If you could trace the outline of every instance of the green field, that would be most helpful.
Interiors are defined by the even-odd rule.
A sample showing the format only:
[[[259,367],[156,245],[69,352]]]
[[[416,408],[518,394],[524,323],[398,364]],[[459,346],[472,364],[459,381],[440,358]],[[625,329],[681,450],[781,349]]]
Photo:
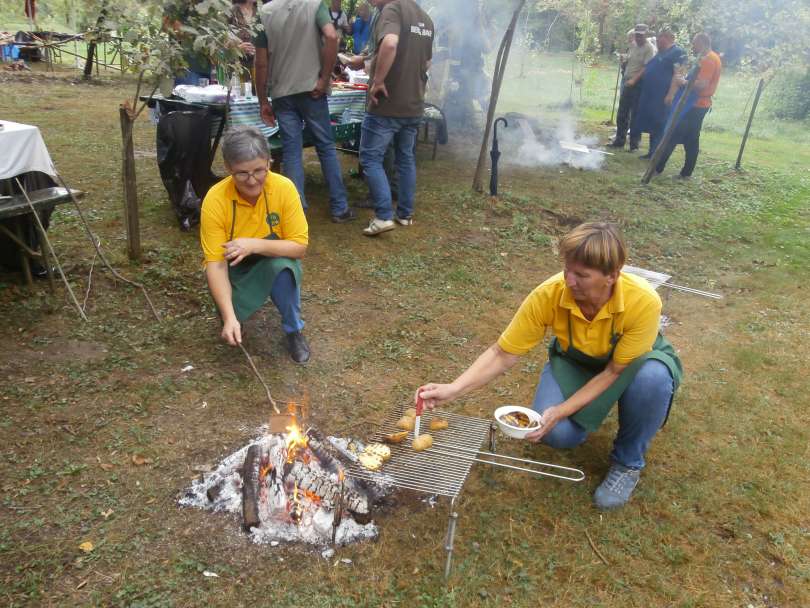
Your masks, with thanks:
[[[406,493],[378,512],[379,540],[341,548],[330,561],[301,546],[256,546],[240,533],[235,518],[177,507],[177,499],[200,465],[211,465],[247,442],[268,416],[261,389],[240,354],[220,343],[218,319],[204,282],[197,234],[179,232],[155,165],[154,128],[144,116],[136,126],[136,155],[144,256],[141,265],[126,261],[121,197],[118,104],[134,93],[134,82],[107,77],[95,85],[72,80],[72,74],[1,74],[0,118],[39,125],[56,165],[70,184],[87,192],[82,205],[114,266],[147,286],[163,318],[155,323],[140,295],[95,265],[84,324],[60,291],[53,296],[42,282],[30,293],[15,274],[0,275],[2,393],[0,397],[0,600],[6,606],[386,606],[733,607],[790,608],[810,605],[810,423],[807,343],[810,314],[801,302],[810,278],[810,154],[806,125],[775,122],[767,113],[768,89],[740,173],[733,169],[753,79],[725,73],[705,129],[696,176],[688,184],[672,181],[683,155],[676,151],[665,175],[642,187],[642,161],[620,151],[600,170],[502,168],[501,198],[494,200],[470,190],[477,142],[456,137],[431,162],[429,147],[420,147],[416,223],[373,240],[360,236],[361,224],[331,224],[326,190],[314,155],[307,155],[310,245],[305,265],[303,307],[314,360],[302,368],[287,359],[274,310],[260,316],[247,343],[278,397],[308,400],[313,422],[326,432],[364,434],[388,412],[408,404],[415,388],[425,381],[449,381],[496,339],[527,292],[560,267],[553,243],[574,222],[607,218],[623,225],[634,265],[670,273],[677,283],[724,294],[720,302],[676,292],[664,294],[669,338],[679,350],[687,372],[669,422],[653,443],[642,480],[631,502],[621,511],[602,515],[591,506],[591,495],[607,469],[616,415],[581,448],[563,452],[502,440],[504,452],[582,468],[588,478],[576,485],[475,466],[460,500],[455,566],[446,586],[442,578],[448,503],[432,506]],[[536,56],[527,60],[525,79],[509,78],[499,111],[520,111],[553,121],[570,88],[570,56]],[[457,412],[487,418],[500,403],[530,403],[546,353],[539,347],[502,379],[452,405]],[[573,113],[581,118],[580,128],[606,142],[615,67],[605,64],[584,70]],[[94,256],[73,208],[58,207],[49,233],[81,300]],[[348,177],[355,159],[342,157],[352,201],[366,197],[364,184]]]

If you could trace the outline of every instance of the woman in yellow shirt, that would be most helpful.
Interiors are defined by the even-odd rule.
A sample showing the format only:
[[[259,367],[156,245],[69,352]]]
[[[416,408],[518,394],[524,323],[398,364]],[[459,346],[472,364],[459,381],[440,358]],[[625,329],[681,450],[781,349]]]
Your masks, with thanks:
[[[645,464],[644,456],[654,435],[666,420],[673,396],[682,376],[681,363],[668,341],[659,332],[661,300],[646,280],[620,271],[626,259],[626,247],[616,226],[605,223],[583,223],[561,239],[559,249],[565,270],[545,281],[529,294],[500,338],[451,384],[426,383],[416,391],[429,408],[445,403],[482,386],[512,367],[521,357],[540,343],[549,327],[554,336],[549,349],[549,360],[542,372],[533,407],[541,414],[541,428],[526,437],[559,448],[575,447],[585,441],[589,433],[597,430],[617,400],[619,404],[619,430],[615,439],[608,474],[593,495],[597,508],[606,509],[621,507],[630,498]]]
[[[222,318],[222,338],[232,346],[242,342],[241,324],[271,299],[280,313],[290,355],[295,362],[304,363],[310,358],[310,349],[302,333],[304,325],[300,310],[301,259],[305,255],[308,244],[308,225],[297,190],[291,180],[269,171],[269,149],[267,141],[258,129],[247,127],[229,131],[223,138],[222,150],[225,167],[231,175],[212,187],[204,199],[201,212],[201,244],[205,257],[206,275],[211,293]]]

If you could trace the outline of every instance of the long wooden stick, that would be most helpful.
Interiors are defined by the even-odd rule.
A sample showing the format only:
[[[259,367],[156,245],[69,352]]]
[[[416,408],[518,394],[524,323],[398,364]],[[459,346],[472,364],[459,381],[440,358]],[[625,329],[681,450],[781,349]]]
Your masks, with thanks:
[[[275,401],[272,396],[269,388],[245,347],[241,343],[237,343],[244,354],[252,370],[264,388],[266,392],[269,401],[277,414],[281,413]]]
[[[612,108],[611,115],[608,125],[614,125],[614,118],[619,87],[621,75],[621,61],[619,61],[617,72],[617,76],[615,88],[614,92],[614,96]]]
[[[749,117],[735,164],[735,169],[739,170],[741,167],[741,161],[747,141],[754,116],[766,80],[762,77],[759,81]]]
[[[16,183],[26,200],[34,217],[40,235],[48,249],[70,296],[82,319],[87,323],[88,320],[72,289],[72,288],[65,275],[55,250],[52,245],[46,233],[45,229],[33,204],[19,178],[15,178]]]
[[[588,541],[593,551],[606,566],[610,566],[609,562],[606,559],[599,550],[590,535],[586,529],[585,534]]]
[[[486,165],[488,153],[488,144],[493,124],[499,95],[518,18],[527,0],[519,0],[509,25],[503,37],[496,62],[485,129],[479,153],[479,157],[473,182],[473,189],[478,192],[483,192],[483,175]]]
[[[57,174],[57,178],[70,196],[74,206],[78,213],[86,232],[98,255],[106,267],[113,275],[117,279],[141,290],[151,310],[157,321],[161,320],[160,316],[152,302],[145,287],[141,284],[126,278],[115,270],[109,262],[100,247],[100,243],[92,232],[77,199],[62,177]]]
[[[688,83],[674,111],[672,120],[659,143],[650,160],[647,168],[641,182],[643,184],[648,184],[662,155],[664,150],[668,144],[680,119],[680,113],[686,102],[697,80],[695,75]]]

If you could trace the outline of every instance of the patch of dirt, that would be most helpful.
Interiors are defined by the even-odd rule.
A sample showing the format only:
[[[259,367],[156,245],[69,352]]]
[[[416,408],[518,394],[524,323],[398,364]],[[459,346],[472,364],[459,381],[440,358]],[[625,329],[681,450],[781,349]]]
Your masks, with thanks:
[[[55,338],[49,343],[39,348],[24,347],[0,352],[0,369],[7,368],[13,368],[20,369],[28,367],[35,367],[44,363],[67,363],[76,364],[97,362],[102,360],[107,356],[108,350],[104,344],[96,342],[91,342],[69,339]]]

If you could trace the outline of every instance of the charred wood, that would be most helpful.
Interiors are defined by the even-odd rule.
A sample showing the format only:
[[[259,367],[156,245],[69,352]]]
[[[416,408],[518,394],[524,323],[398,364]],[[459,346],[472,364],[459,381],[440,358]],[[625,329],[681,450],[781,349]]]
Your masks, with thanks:
[[[340,500],[340,483],[333,481],[330,475],[316,471],[300,461],[285,465],[285,472],[284,479],[286,483],[293,485],[297,484],[299,491],[305,491],[313,493],[321,499],[324,506],[328,508],[334,508]],[[345,487],[343,506],[352,513],[361,515],[370,513],[368,497],[353,488]]]
[[[261,448],[257,445],[251,445],[248,449],[246,455],[243,470],[243,485],[242,489],[243,501],[243,527],[247,532],[253,527],[257,527],[260,525],[258,500],[259,496],[259,485],[261,458]]]

